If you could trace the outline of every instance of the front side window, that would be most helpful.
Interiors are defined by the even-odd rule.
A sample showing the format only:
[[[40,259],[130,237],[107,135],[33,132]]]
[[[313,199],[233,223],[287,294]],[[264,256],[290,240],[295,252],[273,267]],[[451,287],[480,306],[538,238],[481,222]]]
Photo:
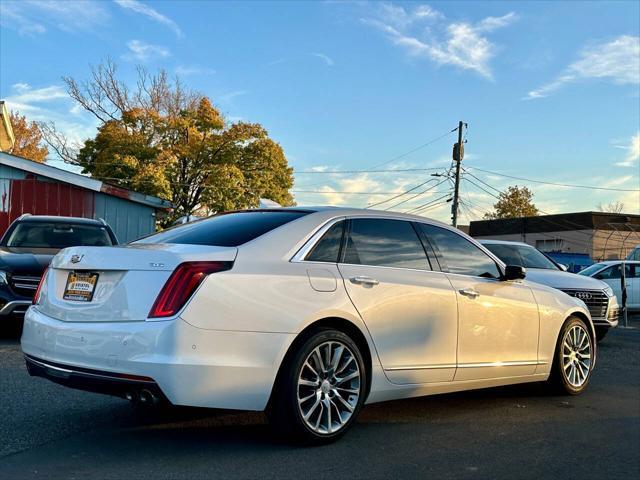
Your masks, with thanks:
[[[444,265],[441,264],[441,268],[450,273],[490,278],[500,278],[500,273],[495,261],[475,245],[463,237],[450,230],[443,228],[425,224],[421,224],[420,227],[439,254],[438,258]]]
[[[95,225],[65,224],[61,223],[33,222],[18,223],[7,241],[7,247],[24,248],[61,249],[74,246],[112,246],[112,241],[106,227]]]
[[[345,221],[340,221],[329,228],[309,253],[305,259],[306,261],[324,262],[337,263],[339,259],[340,249],[342,240]]]
[[[430,268],[423,246],[410,222],[400,220],[384,219],[352,219],[350,229],[347,240],[344,258],[344,263],[377,266],[429,270]]]
[[[617,264],[602,271],[595,275],[594,274],[594,278],[602,280],[617,279],[621,279],[621,264]],[[632,270],[632,265],[626,263],[625,268],[625,278],[634,278],[636,270],[634,267]]]

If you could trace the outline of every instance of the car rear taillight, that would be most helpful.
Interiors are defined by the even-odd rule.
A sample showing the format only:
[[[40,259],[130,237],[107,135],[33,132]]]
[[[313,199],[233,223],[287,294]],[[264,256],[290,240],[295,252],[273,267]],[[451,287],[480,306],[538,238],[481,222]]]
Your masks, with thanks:
[[[32,302],[33,305],[35,305],[39,302],[43,284],[44,282],[49,269],[49,267],[47,267],[44,271],[41,277],[35,292]]]
[[[185,262],[177,266],[161,290],[150,311],[148,317],[153,318],[169,317],[175,315],[186,303],[204,279],[210,274],[225,271],[230,269],[234,262],[216,262],[199,261],[195,262]]]

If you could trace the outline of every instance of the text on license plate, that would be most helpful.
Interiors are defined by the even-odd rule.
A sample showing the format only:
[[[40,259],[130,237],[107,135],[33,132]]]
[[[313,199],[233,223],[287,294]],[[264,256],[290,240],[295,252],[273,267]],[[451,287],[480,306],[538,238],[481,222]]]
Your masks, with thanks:
[[[89,302],[92,300],[99,275],[97,272],[70,272],[68,276],[64,292],[63,299],[67,300]]]

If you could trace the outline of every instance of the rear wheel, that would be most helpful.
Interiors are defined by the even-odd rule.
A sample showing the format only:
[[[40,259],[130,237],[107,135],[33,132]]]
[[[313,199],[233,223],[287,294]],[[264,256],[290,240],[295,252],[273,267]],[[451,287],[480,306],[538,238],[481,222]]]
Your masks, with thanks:
[[[575,395],[582,393],[588,384],[590,379],[592,369],[594,348],[593,339],[590,334],[587,324],[580,317],[570,317],[562,327],[557,343],[552,371],[549,381],[552,386],[560,393]]]
[[[595,327],[597,341],[599,342],[606,336],[610,329],[607,327]]]
[[[318,331],[302,344],[283,368],[269,411],[270,421],[277,431],[282,433],[291,440],[306,444],[322,444],[334,441],[344,434],[355,420],[363,404],[367,381],[367,375],[361,352],[355,342],[347,335],[339,331],[327,329]]]

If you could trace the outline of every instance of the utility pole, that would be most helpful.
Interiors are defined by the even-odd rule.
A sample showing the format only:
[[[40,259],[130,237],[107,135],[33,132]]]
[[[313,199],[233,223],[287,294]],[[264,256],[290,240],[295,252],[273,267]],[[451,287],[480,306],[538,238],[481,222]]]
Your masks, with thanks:
[[[463,128],[467,125],[460,120],[458,128],[458,142],[454,145],[453,152],[453,159],[455,163],[455,179],[454,194],[452,208],[452,225],[457,228],[457,221],[459,206],[459,194],[460,172],[461,164],[464,154],[464,145],[462,141]]]

